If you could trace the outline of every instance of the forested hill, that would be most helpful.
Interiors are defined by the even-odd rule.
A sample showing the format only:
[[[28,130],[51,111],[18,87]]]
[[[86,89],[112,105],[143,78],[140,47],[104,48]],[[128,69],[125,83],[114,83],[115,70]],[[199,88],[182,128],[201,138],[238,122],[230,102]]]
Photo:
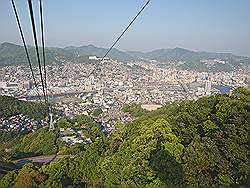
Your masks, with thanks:
[[[14,44],[5,42],[5,43],[0,44],[0,67],[7,66],[26,65],[28,65],[27,58],[25,54],[24,47],[19,45]],[[75,57],[72,53],[60,48],[46,48],[45,50],[46,56],[46,60],[48,64],[62,62],[60,61],[67,60],[71,60]],[[35,48],[32,46],[28,46],[28,50],[31,61],[31,63],[36,65],[37,64],[36,53]],[[40,50],[42,50],[41,47]]]
[[[186,69],[190,69],[200,71],[231,71],[235,70],[242,69],[250,64],[250,58],[242,56],[237,56],[230,53],[214,53],[194,51],[189,50],[181,48],[167,49],[161,49],[152,51],[147,53],[130,51],[126,52],[114,48],[109,54],[108,57],[115,60],[127,61],[134,60],[142,59],[147,60],[157,60],[161,64],[171,64]],[[109,50],[105,48],[101,48],[91,45],[77,47],[71,46],[63,48],[46,47],[46,59],[48,64],[55,63],[59,63],[67,61],[76,62],[88,62],[88,56],[97,55],[95,56],[101,57]],[[0,67],[5,66],[27,64],[26,56],[24,50],[22,46],[10,43],[5,42],[5,43],[0,44]],[[36,64],[36,58],[35,47],[29,46],[28,50],[30,54],[31,62]],[[214,60],[218,60],[214,62]]]
[[[5,118],[19,114],[23,114],[26,115],[31,118],[38,119],[42,119],[46,117],[47,109],[45,105],[44,104],[29,102],[25,101],[21,101],[13,97],[5,96],[1,96],[0,94],[0,118]]]
[[[152,112],[143,111],[139,109],[139,113],[133,113],[137,117],[134,122],[126,125],[118,124],[115,131],[111,134],[109,138],[101,137],[94,143],[85,147],[84,151],[79,153],[75,158],[62,159],[58,162],[40,167],[29,164],[23,167],[21,170],[12,172],[2,178],[0,186],[5,187],[13,186],[18,187],[69,187],[151,187],[228,187],[232,186],[241,187],[247,187],[247,181],[249,170],[248,160],[249,158],[249,141],[248,136],[249,130],[250,96],[250,92],[243,87],[234,91],[231,96],[225,95],[219,95],[202,98],[196,101],[187,101],[167,105],[162,108]],[[133,111],[136,112],[139,107],[133,106]]]
[[[103,48],[99,48],[92,45],[86,45],[88,46],[74,47],[59,48],[51,47],[46,47],[45,51],[46,53],[46,60],[48,64],[55,63],[61,63],[65,61],[73,61],[78,62],[83,58],[87,56],[95,55],[99,57],[101,57],[106,53],[108,49]],[[0,67],[4,66],[27,65],[27,60],[24,49],[22,46],[10,43],[5,42],[5,43],[0,44]],[[113,49],[109,55],[109,57],[113,59],[124,60],[131,60],[135,58],[133,58],[124,52],[120,51],[116,49]],[[35,49],[33,46],[29,46],[28,49],[29,54],[31,59],[31,63],[36,64],[37,64],[36,54]]]

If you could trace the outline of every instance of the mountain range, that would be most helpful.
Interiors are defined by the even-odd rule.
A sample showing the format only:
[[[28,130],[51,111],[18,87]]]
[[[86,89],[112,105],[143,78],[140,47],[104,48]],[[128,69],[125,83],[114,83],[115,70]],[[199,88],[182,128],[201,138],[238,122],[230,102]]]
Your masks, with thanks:
[[[167,49],[162,49],[156,50],[146,53],[138,51],[122,51],[115,48],[109,53],[108,57],[112,59],[120,60],[124,61],[137,60],[139,59],[147,61],[154,60],[159,64],[172,64],[181,66],[182,68],[202,70],[205,69],[214,70],[212,69],[218,70],[216,69],[230,70],[240,68],[243,66],[249,66],[250,62],[250,58],[242,56],[237,56],[230,53],[221,53],[199,52],[189,50],[181,48]],[[76,46],[71,46],[63,48],[58,48],[50,47],[46,48],[46,58],[48,63],[53,63],[51,62],[59,63],[63,60],[76,60],[76,61],[80,58],[89,56],[94,55],[101,57],[106,53],[108,49],[103,48],[99,48],[93,45],[85,45],[87,46],[74,47]],[[0,45],[0,66],[17,65],[28,63],[22,46],[11,43],[5,42]],[[208,65],[201,62],[203,60],[213,60],[216,59],[227,62],[223,64],[212,65]],[[32,63],[36,62],[35,48],[31,46],[28,47]]]

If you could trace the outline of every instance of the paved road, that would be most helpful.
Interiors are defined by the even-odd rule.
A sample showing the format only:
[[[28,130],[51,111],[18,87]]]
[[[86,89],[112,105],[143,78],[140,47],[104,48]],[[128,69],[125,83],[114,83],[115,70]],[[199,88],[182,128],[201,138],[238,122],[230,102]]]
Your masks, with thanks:
[[[19,167],[27,163],[43,163],[47,164],[58,160],[65,157],[73,157],[75,156],[67,155],[60,155],[54,154],[56,155],[45,156],[41,156],[31,157],[20,159],[13,161],[17,167]]]
[[[0,178],[3,174],[4,175],[10,171],[14,170],[16,169],[12,167],[0,166]]]
[[[3,173],[7,173],[8,171],[4,169],[3,170],[0,166],[0,175]]]

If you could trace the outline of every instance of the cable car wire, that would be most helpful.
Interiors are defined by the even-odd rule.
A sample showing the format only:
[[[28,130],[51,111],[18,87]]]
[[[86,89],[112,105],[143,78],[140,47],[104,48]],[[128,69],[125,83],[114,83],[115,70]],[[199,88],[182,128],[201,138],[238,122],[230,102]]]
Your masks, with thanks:
[[[41,33],[42,49],[43,61],[44,77],[45,95],[46,93],[47,99],[47,103],[48,101],[48,94],[47,83],[46,79],[47,81],[46,65],[45,47],[44,32],[44,25],[43,21],[44,23],[43,15],[42,0],[39,0],[40,12],[40,17]]]
[[[42,86],[44,98],[45,103],[47,102],[45,90],[43,76],[42,71],[40,58],[38,44],[36,32],[36,28],[35,24],[34,15],[33,11],[32,0],[28,0],[28,4],[30,15],[31,22],[32,26],[33,35],[35,46],[37,58],[38,64],[40,75]]]
[[[106,53],[105,53],[100,62],[102,63],[102,62],[107,56],[119,41],[128,30],[132,25],[135,21],[140,15],[149,4],[151,1],[152,0],[148,0],[137,14],[128,25],[123,31],[113,44],[111,46]],[[98,65],[90,72],[89,76],[93,74],[92,73],[96,70]]]
[[[129,24],[124,30],[114,43],[112,45],[103,57],[101,61],[103,61],[105,58],[110,52],[119,41],[126,32],[131,26],[134,22],[139,16],[147,6],[150,2],[152,0],[148,0],[144,6],[142,8],[133,19]]]
[[[35,87],[36,88],[39,100],[41,103],[41,97],[39,93],[38,86],[36,81],[34,72],[32,66],[30,58],[27,47],[23,32],[20,21],[17,10],[15,4],[14,0],[11,0],[13,9],[16,19],[20,34],[24,47],[25,53],[28,61],[29,67],[30,68],[32,77]]]

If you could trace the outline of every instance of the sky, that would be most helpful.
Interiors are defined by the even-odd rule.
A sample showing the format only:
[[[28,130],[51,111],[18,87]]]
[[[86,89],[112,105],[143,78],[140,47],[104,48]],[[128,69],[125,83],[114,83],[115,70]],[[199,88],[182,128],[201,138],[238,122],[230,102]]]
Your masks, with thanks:
[[[243,55],[250,56],[250,0],[151,0],[150,4],[118,44],[116,48],[123,50],[143,51],[147,52],[155,49],[180,47],[192,50],[200,51],[219,52],[230,52],[239,55]],[[77,46],[92,44],[96,46],[108,48],[113,43],[123,30],[142,7],[146,0],[43,0],[44,10],[45,34],[46,46],[56,47]],[[10,0],[0,0],[0,43],[7,42],[11,42],[22,45]],[[26,0],[15,0],[27,42],[32,46],[33,42],[30,20],[28,13],[28,8]],[[33,0],[34,4],[34,9],[38,14],[38,0]],[[36,13],[37,23],[37,28],[39,33],[39,15]]]

